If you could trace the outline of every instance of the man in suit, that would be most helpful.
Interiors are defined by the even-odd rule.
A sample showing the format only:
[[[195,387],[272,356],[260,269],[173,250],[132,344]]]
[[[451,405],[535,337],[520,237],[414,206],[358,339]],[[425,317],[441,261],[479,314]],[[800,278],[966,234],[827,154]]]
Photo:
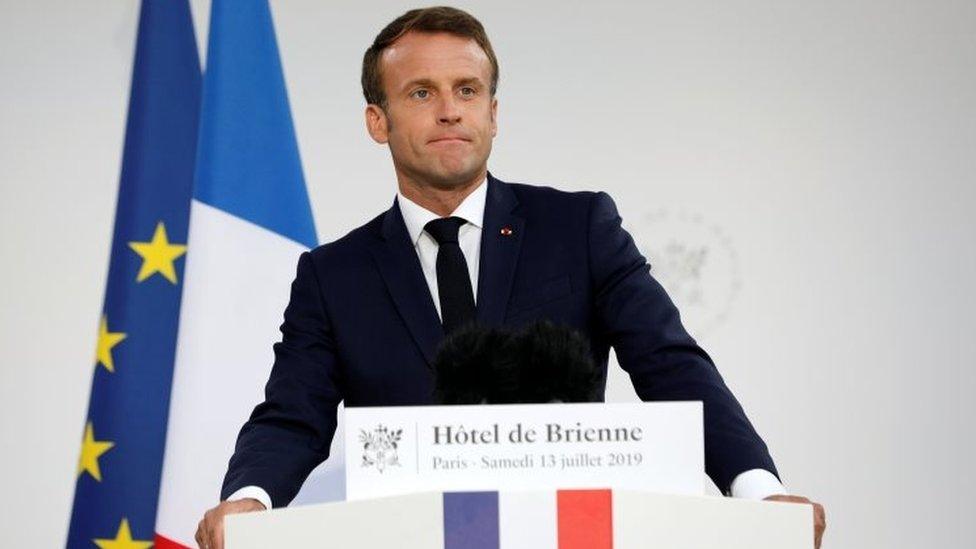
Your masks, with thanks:
[[[683,328],[676,310],[622,225],[614,203],[606,193],[574,193],[504,182],[488,173],[487,162],[496,130],[498,63],[481,24],[467,13],[450,7],[409,11],[382,30],[364,57],[362,82],[366,103],[366,127],[374,141],[389,146],[400,190],[392,208],[344,237],[301,255],[264,400],[242,428],[224,483],[220,505],[208,511],[198,527],[197,542],[212,549],[221,546],[224,515],[287,505],[313,468],[327,458],[339,406],[416,405],[433,403],[434,380],[431,366],[440,340],[459,327],[474,322],[487,327],[522,326],[545,318],[585,334],[602,375],[599,396],[602,400],[609,350],[612,346],[642,400],[700,400],[704,402],[706,471],[724,493],[738,497],[812,503],[805,498],[786,495],[769,453],[709,358]],[[813,503],[818,547],[824,524],[822,507]]]

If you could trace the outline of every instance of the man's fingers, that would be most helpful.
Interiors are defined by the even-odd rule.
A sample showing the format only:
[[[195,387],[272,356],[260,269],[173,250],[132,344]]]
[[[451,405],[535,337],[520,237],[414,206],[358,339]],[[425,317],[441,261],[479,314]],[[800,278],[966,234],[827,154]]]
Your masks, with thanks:
[[[815,548],[818,549],[820,548],[823,536],[826,526],[825,511],[822,505],[818,503],[814,503],[815,541]]]
[[[224,517],[228,514],[264,510],[264,505],[256,500],[244,499],[240,500],[222,502],[216,507],[207,511],[198,525],[195,540],[200,547],[206,549],[223,549],[224,543]]]
[[[197,534],[196,532],[195,539],[198,545],[201,549],[205,549],[208,545],[208,533],[207,519],[206,514],[198,525]]]
[[[215,549],[214,530],[215,517],[218,516],[218,507],[207,512],[204,519],[205,525],[203,539],[203,549]]]
[[[205,546],[203,539],[204,520],[201,520],[198,524],[198,528],[195,534],[195,540],[198,546],[201,547]]]
[[[808,504],[811,503],[809,499],[804,497],[798,496],[784,496],[784,501],[792,503]]]
[[[213,540],[213,546],[207,549],[223,549],[224,544],[223,533],[224,514],[221,514],[214,525],[211,535]]]
[[[825,510],[823,506],[818,503],[814,503],[815,512],[818,523],[820,526],[825,527],[826,525]]]
[[[821,504],[811,501],[807,498],[799,496],[781,495],[775,495],[764,498],[769,501],[773,501],[811,505],[814,517],[814,528],[815,548],[819,549],[821,545],[821,541],[826,527],[825,512],[824,508]]]

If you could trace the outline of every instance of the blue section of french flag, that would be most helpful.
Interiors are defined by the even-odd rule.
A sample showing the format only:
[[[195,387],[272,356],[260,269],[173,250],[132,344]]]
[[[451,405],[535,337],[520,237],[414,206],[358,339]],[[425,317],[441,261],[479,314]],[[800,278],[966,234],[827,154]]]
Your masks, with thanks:
[[[498,492],[450,492],[443,495],[444,530],[444,549],[499,549],[499,501]]]
[[[309,248],[317,246],[317,238],[303,174],[271,13],[266,0],[239,0],[232,2],[213,0],[212,7],[206,73],[203,87],[201,120],[195,179],[194,199],[257,225]]]

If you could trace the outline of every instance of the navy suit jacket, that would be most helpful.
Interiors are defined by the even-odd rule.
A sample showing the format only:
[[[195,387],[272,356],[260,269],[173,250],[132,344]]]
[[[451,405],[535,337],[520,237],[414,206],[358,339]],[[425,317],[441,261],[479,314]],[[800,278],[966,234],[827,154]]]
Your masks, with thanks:
[[[623,227],[613,200],[605,193],[559,191],[551,188],[505,183],[489,175],[482,236],[476,319],[484,326],[520,326],[544,318],[573,328],[589,338],[594,360],[604,373],[599,397],[604,395],[608,354],[611,345],[642,400],[703,400],[706,472],[724,493],[737,474],[756,467],[777,473],[766,447],[709,358],[684,329],[675,306],[650,273],[650,267]],[[336,408],[343,399],[347,407],[433,404],[432,362],[444,332],[397,203],[392,208],[342,238],[301,255],[281,330],[284,337],[274,346],[275,362],[266,387],[266,397],[241,429],[222,489],[222,499],[248,484],[266,489],[275,507],[289,504],[312,469],[327,458],[336,425]]]

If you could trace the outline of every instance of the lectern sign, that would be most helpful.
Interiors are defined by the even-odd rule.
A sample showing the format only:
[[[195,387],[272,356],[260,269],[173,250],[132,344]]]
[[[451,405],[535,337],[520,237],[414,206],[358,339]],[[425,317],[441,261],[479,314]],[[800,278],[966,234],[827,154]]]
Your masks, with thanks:
[[[563,488],[617,488],[680,494],[703,494],[704,463],[702,404],[698,402],[666,402],[658,403],[607,404],[601,403],[565,404],[345,408],[346,493],[349,500],[427,491],[528,490]]]

